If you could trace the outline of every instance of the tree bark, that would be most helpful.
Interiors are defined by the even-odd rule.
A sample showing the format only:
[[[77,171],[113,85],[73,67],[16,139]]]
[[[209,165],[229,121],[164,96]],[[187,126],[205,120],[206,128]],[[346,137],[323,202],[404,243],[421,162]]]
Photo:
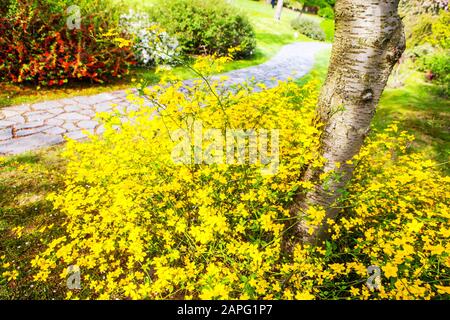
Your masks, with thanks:
[[[279,21],[281,19],[281,15],[283,7],[283,4],[284,0],[278,0],[275,14],[275,19]]]
[[[352,159],[359,151],[370,129],[370,125],[380,98],[392,69],[401,56],[405,48],[405,40],[402,22],[398,14],[398,0],[337,0],[335,8],[336,32],[328,74],[319,99],[317,117],[324,127],[321,139],[321,152],[326,161],[324,168],[308,168],[303,179],[315,182],[315,188],[309,193],[297,197],[293,210],[301,218],[297,229],[299,241],[317,244],[326,238],[328,228],[327,219],[335,219],[338,212],[336,201],[352,176],[353,167],[346,162]],[[320,206],[326,210],[326,216],[321,225],[313,228],[314,234],[308,234],[309,226],[303,217],[310,206]],[[319,182],[319,175],[333,170],[338,174],[325,183]]]

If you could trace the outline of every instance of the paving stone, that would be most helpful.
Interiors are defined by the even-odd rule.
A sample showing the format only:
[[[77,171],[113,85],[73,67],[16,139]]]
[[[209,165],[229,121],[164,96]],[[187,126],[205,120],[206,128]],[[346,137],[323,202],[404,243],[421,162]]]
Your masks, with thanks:
[[[92,96],[81,96],[77,97],[73,97],[72,100],[73,100],[76,102],[72,104],[74,105],[81,104],[87,105],[91,105],[93,104],[93,100]]]
[[[103,93],[93,96],[90,97],[93,102],[92,104],[95,104],[107,102],[114,100],[116,97],[113,95],[109,93]]]
[[[52,114],[47,112],[32,112],[27,114],[26,115],[26,116],[29,122],[39,121],[43,121],[53,117],[56,116]]]
[[[109,103],[103,103],[94,105],[93,108],[96,112],[108,112],[113,110],[111,103],[107,102]]]
[[[123,90],[118,90],[120,91],[116,91],[112,93],[109,93],[115,98],[123,99],[127,97],[127,93]]]
[[[30,107],[35,110],[50,110],[56,108],[62,107],[63,105],[62,103],[56,100],[54,101],[49,101],[35,104]]]
[[[96,112],[90,109],[83,109],[85,110],[80,110],[79,113],[87,116],[91,118],[91,119],[95,117],[96,113]]]
[[[82,115],[78,113],[74,112],[70,112],[68,113],[64,113],[56,116],[55,118],[59,119],[76,121],[79,120],[88,120],[90,119],[88,116]]]
[[[66,111],[61,107],[59,108],[55,108],[47,111],[50,113],[54,115],[58,115],[63,113]]]
[[[98,122],[96,121],[88,120],[84,120],[86,121],[79,121],[77,124],[77,126],[81,129],[94,129],[97,125],[98,127]]]
[[[14,125],[15,123],[13,121],[1,120],[0,121],[0,129],[2,128],[6,128]]]
[[[125,98],[117,98],[115,99],[110,101],[111,104],[124,104],[128,102],[130,102]]]
[[[127,112],[135,111],[139,110],[140,106],[134,105],[135,104],[131,104],[127,106],[127,109],[126,107]]]
[[[55,126],[61,126],[64,122],[64,120],[60,119],[52,118],[47,120],[44,122],[48,125]]]
[[[79,112],[80,110],[84,110],[79,106],[81,105],[71,105],[69,106],[65,106],[64,108],[65,112]]]
[[[22,124],[18,124],[13,127],[17,130],[27,129],[30,129],[38,127],[44,126],[44,122],[42,121],[32,121],[34,122],[29,122]]]
[[[20,137],[32,135],[43,131],[48,129],[52,127],[49,126],[39,126],[41,127],[37,127],[28,129],[16,130],[15,133],[15,137]]]
[[[45,133],[51,135],[59,135],[67,132],[67,130],[60,127],[51,127],[43,131]]]
[[[25,152],[52,145],[57,144],[64,142],[63,136],[52,136],[40,133],[34,135],[10,140],[0,143],[0,154],[19,154]]]
[[[79,140],[86,138],[87,138],[87,136],[85,132],[84,134],[84,130],[79,130],[77,131],[73,131],[66,134],[65,133],[65,137],[70,138],[68,139]]]
[[[113,109],[118,112],[122,114],[125,113],[126,113],[126,106],[124,105],[119,105],[113,108]]]
[[[75,100],[72,98],[65,98],[57,101],[59,101],[59,102],[65,106],[66,105],[75,105],[79,103],[79,102]]]
[[[101,135],[102,134],[105,132],[105,128],[104,125],[102,125],[98,126],[95,130],[95,134]]]
[[[75,101],[74,105],[79,105],[90,106],[95,104],[109,102],[115,99],[116,97],[108,93],[105,93],[96,95],[88,96],[82,96],[71,98]]]
[[[8,121],[14,122],[16,124],[22,124],[26,122],[26,121],[24,117],[20,115],[15,115],[17,116],[13,116],[6,119]]]
[[[65,129],[70,132],[71,131],[75,131],[80,129],[75,125],[75,124],[71,122],[68,122],[61,126],[61,127]]]
[[[14,111],[21,114],[24,112],[31,112],[32,110],[30,105],[17,105],[19,106],[8,107],[7,110],[2,110],[3,112],[8,111]]]
[[[12,128],[8,128],[6,129],[0,129],[0,141],[11,139],[13,137],[12,134]]]
[[[1,110],[0,113],[3,114],[4,117],[2,118],[8,118],[16,116],[20,114],[18,111],[13,111],[11,110],[7,109],[5,110]]]

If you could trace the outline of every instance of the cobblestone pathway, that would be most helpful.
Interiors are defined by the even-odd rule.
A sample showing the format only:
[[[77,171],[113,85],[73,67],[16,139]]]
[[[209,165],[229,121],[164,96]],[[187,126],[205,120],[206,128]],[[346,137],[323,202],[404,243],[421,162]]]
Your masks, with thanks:
[[[82,96],[33,104],[26,104],[0,109],[0,154],[17,154],[47,146],[65,142],[65,137],[78,140],[85,137],[84,130],[97,134],[102,134],[102,128],[95,119],[95,113],[113,111],[113,104],[120,110],[124,110],[132,106],[127,100],[125,90],[124,90],[90,96]],[[277,80],[286,80],[290,77],[299,78],[308,73],[314,65],[314,57],[320,51],[330,47],[329,44],[313,42],[285,45],[276,56],[264,64],[225,73],[229,78],[225,84],[230,85],[243,82],[248,79],[254,77],[256,81],[265,83],[269,87],[276,85]]]

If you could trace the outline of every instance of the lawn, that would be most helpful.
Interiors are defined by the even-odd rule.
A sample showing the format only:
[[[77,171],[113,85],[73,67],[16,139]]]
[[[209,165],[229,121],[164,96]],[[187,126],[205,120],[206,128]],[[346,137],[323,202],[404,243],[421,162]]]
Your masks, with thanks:
[[[448,175],[450,172],[450,166],[449,162],[450,158],[450,100],[440,95],[436,87],[425,81],[424,75],[418,72],[413,72],[405,82],[405,86],[398,88],[387,88],[383,95],[376,115],[374,121],[374,127],[380,129],[384,128],[393,121],[399,121],[399,126],[404,129],[415,135],[416,139],[412,147],[416,150],[423,152],[439,163],[443,171]]]
[[[225,65],[225,71],[243,68],[263,63],[275,55],[282,46],[297,41],[312,41],[307,36],[296,34],[290,26],[290,21],[299,14],[285,7],[280,22],[274,21],[274,12],[270,5],[260,2],[245,0],[234,0],[232,3],[246,13],[254,26],[257,40],[257,50],[250,59],[245,60],[233,61]],[[45,88],[27,84],[19,85],[4,83],[0,83],[0,108],[25,103],[34,103],[49,100],[82,95],[90,95],[133,87],[133,79],[145,79],[150,84],[159,82],[160,74],[155,74],[155,69],[133,68],[129,75],[108,84],[74,83],[58,88]],[[154,0],[138,1],[134,0],[125,3],[132,8],[143,10],[161,0]],[[186,67],[176,67],[174,70],[177,75],[184,79],[194,78],[195,74]],[[334,28],[333,22],[325,20],[316,16],[310,16],[321,22],[323,27],[327,34],[331,32],[330,28]]]
[[[27,272],[30,260],[44,242],[58,231],[58,227],[62,222],[58,217],[58,213],[52,210],[51,203],[45,199],[48,193],[59,189],[62,185],[61,175],[64,171],[64,164],[60,156],[61,146],[33,153],[29,153],[16,157],[0,158],[0,271],[5,265],[6,261],[16,267],[20,273],[17,281],[8,283],[6,277],[0,276],[0,299],[26,299],[51,297],[55,298],[59,295],[44,288],[40,291],[30,287],[32,278]],[[43,225],[55,225],[51,230],[41,230]],[[23,230],[12,228],[22,226]]]

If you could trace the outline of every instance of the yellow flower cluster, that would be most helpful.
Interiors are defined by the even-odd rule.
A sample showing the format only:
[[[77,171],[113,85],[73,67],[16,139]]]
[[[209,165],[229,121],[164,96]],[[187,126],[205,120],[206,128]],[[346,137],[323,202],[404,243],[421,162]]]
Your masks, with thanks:
[[[320,166],[323,162],[318,155],[320,129],[314,121],[314,111],[318,95],[315,82],[302,87],[290,82],[279,83],[277,88],[254,91],[250,83],[227,91],[220,82],[197,82],[186,88],[175,78],[166,79],[164,83],[151,89],[142,89],[148,98],[129,97],[139,108],[128,113],[126,122],[121,121],[123,114],[103,115],[106,131],[102,138],[92,136],[88,143],[69,141],[64,155],[69,161],[64,190],[51,196],[55,206],[65,215],[65,236],[54,239],[31,263],[36,268],[35,281],[46,282],[67,277],[67,266],[78,265],[81,271],[81,291],[68,291],[67,298],[112,299],[141,298],[232,299],[397,298],[431,298],[449,292],[444,280],[449,278],[450,260],[448,209],[449,179],[441,176],[432,162],[406,153],[405,145],[411,141],[408,135],[397,132],[394,126],[373,138],[355,160],[355,176],[342,203],[342,213],[337,223],[329,223],[333,236],[323,248],[299,244],[288,251],[284,242],[297,222],[289,210],[295,194],[307,191],[313,185],[299,180],[308,165]],[[202,120],[203,129],[280,129],[280,165],[275,175],[261,175],[262,164],[173,164],[171,152],[178,141],[172,141],[170,132],[181,128],[191,130],[193,120]],[[380,291],[370,291],[365,285],[369,265],[378,265],[383,272]],[[310,209],[310,220],[315,223],[323,219],[323,209]],[[205,149],[209,141],[203,141]]]
[[[343,207],[347,207],[338,222],[332,227],[335,232],[332,238],[345,245],[344,249],[354,256],[353,261],[368,265],[375,265],[381,267],[383,280],[380,290],[372,295],[384,299],[430,299],[442,294],[444,288],[449,289],[450,261],[450,213],[449,208],[450,178],[441,174],[436,163],[424,159],[424,155],[407,153],[407,147],[414,138],[404,132],[398,132],[397,124],[393,123],[385,132],[376,135],[353,161],[356,165],[354,180],[349,188],[347,198],[343,200]],[[368,288],[362,287],[364,293]]]
[[[4,269],[3,270],[0,274],[3,277],[8,281],[13,281],[17,279],[19,275],[18,269],[17,271],[10,262],[6,262],[6,256],[4,255],[2,256],[0,256],[0,270]]]

